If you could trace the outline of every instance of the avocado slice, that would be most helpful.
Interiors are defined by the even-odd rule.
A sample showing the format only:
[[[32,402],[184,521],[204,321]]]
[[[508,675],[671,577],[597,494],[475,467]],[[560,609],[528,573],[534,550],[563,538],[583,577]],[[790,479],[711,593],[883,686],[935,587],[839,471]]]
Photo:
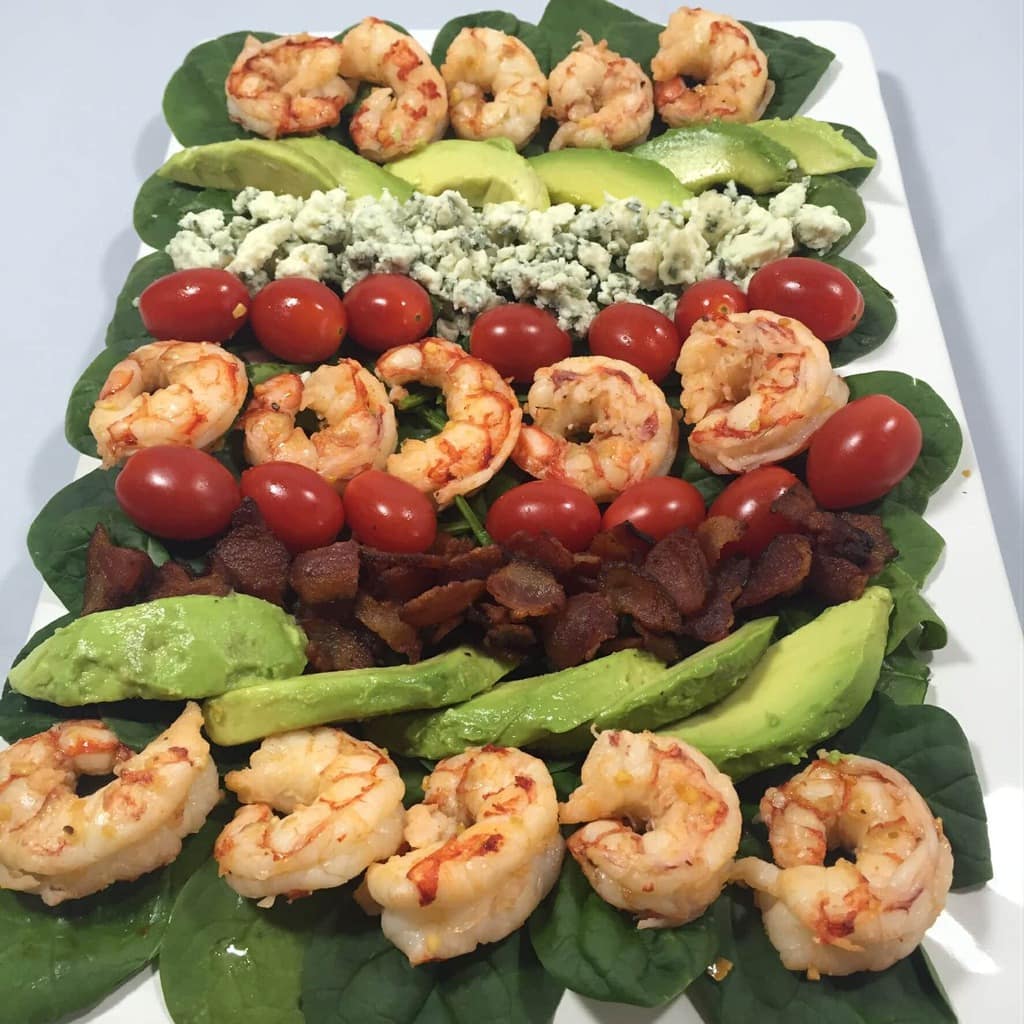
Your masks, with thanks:
[[[815,619],[771,646],[743,684],[722,701],[679,723],[658,731],[694,745],[736,781],[780,763],[798,764],[812,746],[850,724],[867,704],[877,681],[884,653],[893,601],[888,589],[872,586],[859,599],[829,608]]]
[[[812,175],[831,174],[857,168],[872,168],[876,162],[875,158],[864,153],[838,130],[829,123],[806,117],[794,117],[787,119],[774,118],[751,123],[749,127],[763,134],[792,152],[803,172]]]
[[[515,662],[493,657],[464,645],[418,663],[304,675],[294,679],[254,680],[205,703],[203,710],[208,736],[220,745],[237,745],[275,733],[338,721],[359,720],[416,709],[440,707],[466,700],[489,688],[511,669]]]
[[[240,593],[224,597],[197,595],[160,599],[115,610],[89,614],[56,631],[9,672],[10,687],[27,696],[68,707],[137,697],[155,700],[183,700],[218,695],[257,673],[267,678],[278,679],[299,674],[305,666],[306,637],[293,618],[273,604]]]
[[[658,163],[616,150],[568,148],[531,157],[528,162],[541,178],[553,203],[569,202],[577,206],[601,207],[609,198],[616,199],[637,198],[649,208],[655,208],[665,201],[678,206],[693,195],[672,172]]]
[[[458,190],[473,207],[509,201],[518,202],[530,209],[546,210],[551,203],[545,185],[528,160],[517,153],[513,144],[505,139],[478,141],[452,139],[433,142],[412,155],[390,162],[387,167],[390,172],[406,181],[417,191],[427,195],[438,195],[447,190]]]
[[[378,197],[386,190],[402,203],[412,195],[412,190],[408,183],[376,164],[360,156],[345,146],[325,136],[314,135],[310,136],[292,136],[277,140],[282,146],[289,147],[322,165],[333,177],[333,187],[342,187],[352,199],[365,195]]]
[[[631,155],[659,163],[669,169],[687,188],[699,193],[713,185],[732,181],[758,194],[780,191],[790,183],[792,166],[797,160],[792,152],[772,139],[748,125],[728,122],[714,121],[709,123],[688,125],[672,129],[630,150]]]
[[[457,706],[430,713],[398,715],[369,724],[368,737],[392,751],[434,759],[461,752],[467,747],[489,743],[520,747],[554,735],[568,733],[591,721],[605,708],[625,698],[632,689],[664,673],[664,665],[646,651],[624,650],[554,673],[511,681]]]

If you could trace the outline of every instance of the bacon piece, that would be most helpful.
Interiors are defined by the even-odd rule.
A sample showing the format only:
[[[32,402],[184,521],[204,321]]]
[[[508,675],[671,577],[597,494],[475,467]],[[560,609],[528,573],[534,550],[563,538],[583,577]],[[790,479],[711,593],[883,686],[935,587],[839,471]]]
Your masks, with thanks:
[[[707,565],[713,569],[721,557],[722,550],[727,544],[740,540],[746,530],[746,525],[742,522],[727,516],[710,516],[698,525],[695,532]]]
[[[493,625],[484,635],[484,646],[491,650],[502,651],[526,651],[538,645],[538,639],[536,633],[531,627],[523,623],[509,623]]]
[[[572,571],[574,562],[572,553],[552,534],[545,532],[537,534],[519,531],[510,537],[503,547],[512,560],[523,561],[540,565],[548,569],[557,577],[562,577]]]
[[[355,605],[355,615],[358,620],[379,637],[394,651],[405,655],[411,663],[418,661],[422,652],[422,645],[416,629],[401,618],[399,605],[394,602],[381,601],[366,593],[359,593]]]
[[[849,560],[830,554],[820,544],[815,544],[808,582],[810,589],[829,604],[836,604],[859,598],[865,590],[869,577],[867,572]]]
[[[87,549],[82,614],[119,608],[132,603],[147,584],[155,571],[150,556],[141,550],[114,545],[105,526],[98,523],[92,533]]]
[[[812,558],[812,545],[810,539],[802,534],[782,534],[773,538],[754,563],[747,584],[733,605],[737,609],[755,606],[776,597],[794,594],[802,587],[811,570]]]
[[[372,667],[376,662],[371,635],[363,626],[346,625],[313,615],[306,615],[299,620],[307,636],[306,654],[310,665],[316,672],[339,671]]]
[[[659,583],[637,567],[626,563],[604,563],[599,574],[599,587],[614,613],[628,615],[634,620],[653,632],[668,633],[680,631],[682,625],[679,613],[668,593]]]
[[[642,642],[640,646],[649,651],[656,657],[667,664],[673,664],[681,659],[681,650],[679,640],[673,636],[655,632],[647,629],[641,623],[634,623],[634,627],[637,631]]]
[[[146,600],[193,595],[218,596],[226,596],[232,591],[229,583],[218,573],[212,570],[202,575],[194,575],[184,566],[176,562],[168,561],[156,569],[146,592]]]
[[[879,516],[839,512],[838,517],[868,536],[871,542],[871,549],[866,559],[859,565],[870,576],[878,574],[887,562],[898,556],[898,551],[893,544]]]
[[[246,498],[233,518],[235,526],[215,545],[211,561],[212,568],[228,581],[235,590],[282,606],[285,602],[291,556],[282,543],[262,524],[255,502]]]
[[[289,583],[304,604],[320,604],[338,600],[348,600],[354,598],[358,590],[360,569],[359,546],[356,541],[349,540],[304,552],[295,557],[289,571]]]
[[[550,661],[556,669],[571,667],[592,658],[602,643],[615,637],[618,631],[618,619],[604,595],[597,593],[582,593],[569,598],[561,611],[547,619],[544,624],[544,646]]]
[[[735,620],[732,603],[738,598],[749,576],[750,564],[746,558],[735,556],[720,561],[713,574],[711,593],[704,607],[697,613],[684,620],[683,632],[705,643],[717,642],[727,636]]]
[[[487,545],[456,555],[441,572],[441,578],[444,583],[459,580],[486,579],[490,574],[505,564],[505,555],[498,545]]]
[[[399,613],[404,621],[417,628],[436,626],[464,612],[484,591],[486,586],[483,580],[474,579],[462,581],[456,581],[431,588],[405,604]]]
[[[435,539],[430,548],[430,553],[441,556],[446,559],[452,559],[469,552],[475,549],[477,545],[471,537],[461,537],[451,534],[444,530],[438,530],[436,534]]]
[[[652,578],[657,581],[669,595],[682,616],[694,614],[705,604],[711,585],[711,577],[700,543],[692,532],[685,527],[681,527],[658,542],[648,554],[644,562],[644,571]]]
[[[517,561],[509,564],[491,574],[486,581],[486,589],[499,603],[511,610],[513,619],[522,619],[543,616],[559,611],[565,606],[566,598],[564,590],[549,570],[541,566],[530,563]]]
[[[639,565],[643,563],[645,557],[651,547],[652,539],[636,530],[629,521],[617,525],[610,530],[598,532],[587,551],[605,561],[626,562]]]

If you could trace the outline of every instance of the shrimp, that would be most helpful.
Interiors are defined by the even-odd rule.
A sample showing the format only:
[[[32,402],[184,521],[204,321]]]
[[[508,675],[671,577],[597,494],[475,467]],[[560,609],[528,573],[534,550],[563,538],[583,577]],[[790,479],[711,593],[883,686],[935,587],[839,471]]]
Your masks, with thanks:
[[[742,823],[738,799],[732,783],[702,753],[680,740],[651,734],[608,730],[598,736],[581,768],[582,784],[559,809],[562,824],[591,822],[571,836],[567,846],[600,896],[613,905],[638,915],[638,928],[674,927],[699,917],[717,897],[727,881],[739,843]]]
[[[399,452],[387,458],[387,472],[406,480],[423,493],[431,493],[439,508],[449,505],[455,497],[472,492],[487,483],[505,463],[518,439],[523,415],[513,390],[490,364],[467,354],[459,345],[440,338],[431,338],[391,349],[376,362],[376,372],[391,388],[391,401],[398,401],[407,393],[401,385],[416,380],[444,391],[448,421],[439,434],[426,440],[407,439]]]
[[[513,748],[486,747],[471,749],[439,762],[424,784],[425,802],[408,809],[404,836],[412,851],[368,868],[365,887],[371,900],[383,909],[382,926],[385,935],[415,964],[463,955],[482,943],[496,942],[518,929],[556,882],[565,849],[558,827],[557,800],[551,777],[544,762]]]
[[[214,853],[222,878],[243,897],[262,899],[269,907],[276,895],[287,894],[290,898],[341,885],[363,871],[371,862],[390,857],[402,842],[404,783],[387,753],[368,741],[357,740],[340,729],[322,727],[289,732],[267,738],[252,756],[248,768],[226,774],[225,784],[244,803],[215,842]],[[283,818],[274,814],[274,809],[285,813]]]
[[[338,124],[344,106],[352,100],[356,90],[340,75],[341,45],[332,40],[303,33],[278,38],[265,43],[250,35],[228,74],[225,86],[229,118],[250,131],[270,139],[289,134],[313,132]]]
[[[606,41],[595,43],[587,33],[579,30],[580,39],[569,54],[552,70],[549,80],[551,99],[550,113],[561,123],[549,145],[550,151],[568,147],[581,147],[622,149],[641,142],[647,138],[654,115],[654,102],[651,82],[639,64],[609,49]]]
[[[511,458],[518,466],[535,477],[567,483],[586,491],[597,502],[609,501],[635,483],[646,478],[667,473],[675,457],[678,441],[678,422],[659,387],[641,371],[627,362],[600,356],[570,357],[536,372],[525,406],[534,423],[523,427]],[[569,437],[589,431],[590,439],[585,442],[570,441]]]
[[[281,374],[255,386],[253,396],[240,422],[245,434],[244,452],[248,461],[255,465],[273,461],[294,462],[312,469],[340,491],[351,478],[368,469],[382,469],[397,446],[397,429],[395,413],[383,385],[355,360],[343,359],[336,365],[322,365],[304,380],[296,374]],[[312,410],[322,423],[321,429],[308,436],[294,421],[301,410]]]
[[[173,861],[180,852],[183,838],[199,830],[220,797],[217,772],[206,741],[201,736],[202,717],[198,704],[190,702],[175,722],[138,754],[118,741],[117,736],[99,720],[63,721],[45,732],[20,740],[0,754],[0,887],[38,895],[49,906],[95,893],[117,881],[134,879]],[[88,796],[76,795],[77,776],[112,774],[117,778]]]
[[[849,387],[832,368],[827,347],[801,322],[765,310],[699,319],[683,345],[676,367],[683,380],[681,400],[686,422],[695,425],[689,437],[689,450],[696,460],[716,474],[740,473],[787,458],[803,450],[816,430],[849,399]]]
[[[444,80],[418,42],[376,18],[367,17],[348,32],[340,44],[342,49],[341,66],[343,75],[387,87],[373,90],[361,104],[349,123],[349,134],[362,156],[381,163],[406,155],[441,137],[448,126],[448,98]]]
[[[174,445],[210,449],[229,430],[247,394],[248,382],[243,362],[216,344],[204,342],[159,341],[140,347],[112,368],[102,388],[88,422],[104,466],[111,467],[139,450],[157,445]]]
[[[491,28],[463,28],[450,45],[440,71],[448,90],[450,119],[456,134],[462,139],[481,140],[497,137],[509,139],[519,149],[529,142],[539,127],[547,99],[547,80],[531,50],[518,38]]]
[[[683,6],[674,13],[659,36],[659,49],[651,63],[655,102],[660,115],[672,128],[691,121],[707,121],[717,118],[727,121],[744,122],[757,121],[774,95],[775,85],[769,80],[767,58],[749,31],[738,20],[701,9]],[[699,79],[701,83],[690,87],[685,79]]]
[[[913,951],[943,908],[952,880],[953,856],[940,824],[911,783],[895,769],[868,757],[819,753],[816,761],[781,787],[768,789],[761,801],[760,813],[767,826],[775,865],[750,856],[736,862],[731,879],[754,888],[768,936],[788,969],[806,971],[809,977],[883,970]],[[826,851],[837,846],[854,852],[854,863],[842,857],[831,866],[825,866]]]

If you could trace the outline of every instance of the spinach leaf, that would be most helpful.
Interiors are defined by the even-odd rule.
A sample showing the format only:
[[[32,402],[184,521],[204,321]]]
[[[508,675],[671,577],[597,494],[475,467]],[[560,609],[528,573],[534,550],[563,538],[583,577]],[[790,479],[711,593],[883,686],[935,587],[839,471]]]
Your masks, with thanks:
[[[46,504],[29,528],[27,543],[30,556],[41,575],[69,611],[76,613],[81,611],[86,565],[86,550],[93,530],[99,522],[106,526],[114,544],[142,549],[159,565],[168,560],[168,552],[161,543],[136,527],[120,509],[113,489],[118,470],[96,469],[62,489]]]
[[[169,256],[162,252],[154,252],[143,257],[134,264],[117,298],[113,317],[108,326],[105,341],[106,346],[125,353],[154,340],[143,324],[136,302],[147,286],[159,278],[173,272],[174,266]]]
[[[712,912],[681,928],[637,929],[635,920],[604,901],[594,890],[573,858],[567,856],[556,888],[529,919],[529,932],[533,947],[545,969],[567,988],[594,999],[649,1007],[660,1006],[677,997],[713,961],[717,951],[717,936]]]
[[[838,175],[817,175],[810,178],[807,190],[807,203],[822,207],[833,207],[837,213],[850,223],[851,229],[849,233],[830,247],[824,255],[835,256],[849,245],[865,225],[867,217],[864,204],[855,187]],[[816,256],[823,255],[812,250],[801,249],[802,254]]]
[[[564,988],[545,972],[533,953],[524,928],[498,942],[482,946],[472,953],[447,961],[411,967],[405,956],[384,937],[378,919],[366,916],[351,899],[345,899],[336,919],[320,928],[307,949],[303,972],[302,1003],[306,1024],[478,1024],[482,1019],[495,1024],[527,1024],[551,1020]]]
[[[69,444],[79,452],[94,457],[99,456],[96,440],[89,427],[89,420],[99,394],[111,370],[131,349],[123,351],[119,348],[105,348],[88,366],[72,389],[65,412],[65,437]]]
[[[829,256],[823,260],[843,271],[861,291],[865,304],[863,316],[854,331],[828,346],[833,367],[838,368],[880,347],[887,339],[895,326],[897,317],[891,293],[876,281],[861,267],[857,264],[838,256]]]
[[[893,598],[894,606],[890,622],[886,653],[892,653],[907,637],[913,637],[917,646],[925,650],[935,650],[944,647],[948,641],[946,626],[919,591],[915,580],[895,564],[889,564],[871,581],[889,589]]]
[[[689,453],[688,439],[690,428],[681,423],[679,443],[675,460],[668,474],[682,478],[696,487],[708,505],[723,491],[731,478],[717,475],[704,467]]]
[[[923,586],[946,546],[943,537],[917,513],[893,500],[887,498],[881,502],[877,511],[889,536],[899,553],[897,558],[891,564],[898,567],[915,582],[918,587]]]
[[[537,25],[548,41],[552,63],[557,64],[567,55],[578,40],[578,31],[586,30],[596,41],[607,39],[610,47],[620,54],[636,61],[647,71],[658,48],[658,37],[663,27],[621,7],[603,0],[550,0]]]
[[[931,672],[928,665],[914,647],[912,642],[908,639],[901,644],[883,659],[876,690],[885,695],[897,704],[921,704],[926,696]]]
[[[854,752],[883,761],[904,774],[926,800],[935,816],[942,819],[943,829],[954,854],[953,888],[957,889],[981,884],[993,877],[985,808],[968,741],[956,719],[944,709],[930,705],[900,705],[882,694],[875,694],[858,719],[831,742],[836,749]]]
[[[264,382],[276,376],[291,373],[301,374],[309,369],[308,365],[263,362],[246,363],[246,372],[251,384],[256,385]]]
[[[551,55],[547,36],[539,27],[504,11],[494,10],[460,16],[449,21],[438,32],[431,54],[431,62],[439,69],[444,62],[448,47],[463,28],[492,28],[518,38],[532,51],[545,75],[549,74],[552,66]]]
[[[276,33],[239,31],[200,44],[188,53],[183,63],[173,74],[166,88],[163,99],[163,113],[172,132],[184,147],[234,139],[252,137],[250,133],[229,119],[224,91],[227,75],[250,34],[264,41],[274,38]]]
[[[798,113],[833,60],[835,55],[830,51],[813,43],[805,38],[749,22],[744,22],[767,57],[769,77],[775,84],[775,93],[761,117],[768,118],[789,118]]]
[[[834,122],[828,122],[832,127],[837,130],[863,153],[868,156],[877,158],[877,151],[858,130],[850,126]],[[855,187],[859,187],[870,174],[873,169],[872,167],[850,168],[849,170],[838,172],[839,177],[843,178]]]
[[[178,231],[179,222],[186,213],[197,212],[212,208],[221,210],[229,221],[234,214],[232,204],[236,193],[218,189],[198,188],[161,177],[154,173],[143,184],[136,199],[133,210],[133,224],[141,240],[155,249],[162,250]]]
[[[820,1024],[865,1024],[869,1022],[891,1022],[895,1024],[955,1024],[956,1018],[936,980],[922,948],[883,972],[865,972],[845,977],[826,977],[810,982],[803,974],[787,970],[768,939],[750,893],[731,886],[713,907],[720,938],[719,955],[732,965],[724,979],[716,981],[703,974],[686,992],[707,1024]]]
[[[871,394],[885,394],[907,407],[919,421],[923,435],[923,444],[920,456],[909,474],[887,495],[887,500],[898,502],[920,513],[925,509],[928,499],[954,471],[959,460],[962,447],[962,433],[955,416],[940,396],[925,382],[898,371],[876,371],[846,377],[851,400]]]

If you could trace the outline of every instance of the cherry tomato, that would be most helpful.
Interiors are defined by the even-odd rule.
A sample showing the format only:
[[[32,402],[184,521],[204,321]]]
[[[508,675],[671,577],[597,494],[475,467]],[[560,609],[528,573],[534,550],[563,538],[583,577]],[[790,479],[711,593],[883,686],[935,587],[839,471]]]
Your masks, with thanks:
[[[705,507],[703,498],[698,490],[689,482],[673,477],[651,477],[629,487],[609,505],[602,517],[601,528],[606,531],[628,520],[639,531],[658,541],[683,525],[693,530],[705,517]]]
[[[588,344],[592,354],[623,360],[639,368],[655,382],[662,380],[674,367],[681,347],[680,337],[673,323],[663,314],[643,304],[631,302],[617,302],[601,310],[592,322],[588,334]]]
[[[337,351],[346,333],[347,319],[346,310],[339,296],[324,284],[304,278],[283,278],[269,283],[256,294],[251,313],[252,329],[261,345],[274,355],[289,362],[302,363],[323,362]]]
[[[520,382],[531,382],[537,369],[549,366],[571,355],[571,340],[567,332],[563,331],[552,314],[535,306],[525,304],[511,303],[487,310],[476,318],[470,333],[470,350],[473,355],[493,365],[502,376]]]
[[[225,270],[212,268],[199,268],[174,272],[152,282],[139,297],[139,312],[146,330],[159,340],[205,341],[219,343],[229,340],[247,320],[250,307],[249,293],[238,277]]]
[[[740,476],[727,486],[711,505],[707,516],[726,516],[745,522],[746,530],[741,540],[725,545],[723,555],[742,554],[752,558],[761,553],[775,536],[784,533],[800,532],[798,527],[782,516],[771,512],[770,507],[773,501],[798,481],[792,473],[778,466],[765,466]]]
[[[833,414],[812,437],[808,453],[807,468],[808,485],[819,504],[828,509],[845,509],[871,501],[887,493],[908,474],[916,462],[922,447],[922,432],[919,422],[907,408],[885,395],[871,395],[853,401]]]
[[[355,284],[344,296],[344,305],[348,314],[350,335],[353,340],[368,350],[379,353],[400,345],[416,342],[427,334],[433,321],[433,310],[428,293],[421,285],[409,278],[395,274],[371,274]]]
[[[503,543],[519,530],[534,533],[549,532],[573,553],[583,551],[588,547],[601,526],[601,514],[596,502],[582,490],[570,485],[552,481],[536,480],[517,486],[504,493],[489,508],[486,523],[487,531],[496,542]]]
[[[214,536],[227,528],[231,516],[241,501],[239,487],[231,473],[211,455],[193,448],[166,445],[142,449],[130,457],[115,481],[115,494],[123,511],[140,529],[160,537],[173,540],[194,540]]]
[[[861,320],[864,310],[864,298],[854,282],[838,268],[814,259],[803,257],[789,257],[768,263],[755,273],[748,284],[747,299],[750,308],[767,310],[799,320],[824,342],[834,341],[849,334]]]
[[[746,312],[749,308],[746,294],[736,285],[721,279],[709,279],[695,283],[683,292],[676,307],[675,324],[680,337],[684,343],[697,321],[706,316],[723,315]]]
[[[293,554],[331,544],[337,537],[345,521],[343,502],[336,490],[314,471],[298,464],[285,462],[269,462],[245,470],[241,477],[241,494],[255,501],[267,527]]]
[[[346,487],[344,494],[345,511],[355,539],[368,546],[388,552],[419,553],[428,550],[435,539],[437,526],[435,510],[428,497],[403,480],[379,470],[367,470],[352,479]]]

